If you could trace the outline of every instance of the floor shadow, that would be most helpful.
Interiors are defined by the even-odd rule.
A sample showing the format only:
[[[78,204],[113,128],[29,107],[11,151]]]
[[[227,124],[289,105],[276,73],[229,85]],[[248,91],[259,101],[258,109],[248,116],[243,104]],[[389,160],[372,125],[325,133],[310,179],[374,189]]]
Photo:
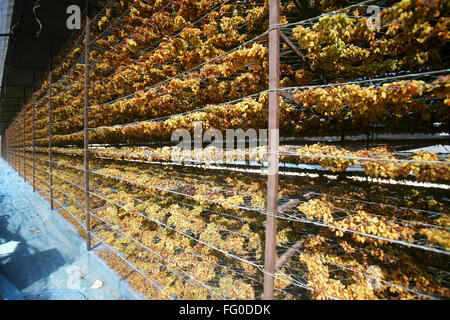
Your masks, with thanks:
[[[6,262],[0,266],[2,274],[20,290],[27,288],[37,282],[46,279],[56,270],[67,263],[65,260],[57,249],[50,249],[29,254],[25,244],[21,243],[16,251],[8,258]]]
[[[57,249],[45,249],[45,241],[36,238],[39,234],[30,233],[28,240],[20,234],[21,229],[29,230],[23,226],[23,217],[14,216],[14,207],[5,210],[5,206],[0,206],[0,243],[15,241],[20,242],[16,249],[10,256],[0,259],[0,272],[12,283],[20,290],[28,287],[38,281],[45,281],[51,273],[67,263],[67,262]],[[1,202],[9,202],[4,200],[10,196],[0,195]],[[29,242],[32,241],[36,244],[43,244],[38,248]],[[9,225],[13,220],[13,228]],[[17,214],[21,214],[18,210]]]

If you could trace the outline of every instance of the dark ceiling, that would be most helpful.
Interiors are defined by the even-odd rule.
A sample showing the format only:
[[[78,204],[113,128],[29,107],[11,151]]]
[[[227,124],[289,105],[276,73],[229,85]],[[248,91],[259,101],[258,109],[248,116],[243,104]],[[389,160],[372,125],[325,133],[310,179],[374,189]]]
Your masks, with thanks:
[[[66,12],[68,6],[75,4],[80,6],[81,10],[84,11],[85,0],[15,0],[11,23],[11,28],[7,53],[4,66],[3,79],[1,86],[0,101],[0,133],[3,133],[8,125],[22,107],[25,99],[30,96],[34,86],[41,82],[49,67],[50,58],[56,56],[70,37],[73,31],[66,28],[66,21],[69,16]],[[41,5],[35,12],[42,25],[42,29],[38,37],[36,36],[39,26],[33,12],[33,8],[37,2]]]

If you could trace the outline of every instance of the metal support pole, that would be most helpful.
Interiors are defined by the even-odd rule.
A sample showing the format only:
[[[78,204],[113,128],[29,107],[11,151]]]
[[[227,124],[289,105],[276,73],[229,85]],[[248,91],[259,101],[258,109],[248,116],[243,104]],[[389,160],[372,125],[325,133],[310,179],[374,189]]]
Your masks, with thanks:
[[[10,135],[10,129],[8,126],[6,137],[7,135],[7,161],[9,165],[10,163],[10,157],[11,159],[10,150],[10,140],[11,142]]]
[[[14,143],[13,147],[14,149],[14,169],[17,173],[17,138],[16,129],[15,118],[13,124]]]
[[[37,191],[36,190],[35,183],[35,104],[33,101],[32,110],[32,153],[32,164],[33,188],[33,192]]]
[[[19,172],[19,168],[20,168],[19,164],[19,160],[20,160],[18,156],[18,141],[19,143],[18,136],[18,130],[17,119],[16,117],[14,126],[15,136],[15,142],[14,146],[15,150],[15,169],[18,174]]]
[[[9,127],[6,132],[6,136],[7,138],[6,142],[7,146],[7,157],[6,161],[7,161],[9,165],[10,161],[10,140]]]
[[[50,65],[49,74],[49,85],[48,94],[49,116],[49,177],[50,199],[50,207],[52,211],[54,209],[53,196],[53,183],[52,162],[52,113],[51,92],[51,86],[52,80],[51,67]]]
[[[279,140],[279,97],[278,93],[280,78],[280,45],[279,26],[280,0],[270,0],[269,3],[269,98],[269,130],[268,161],[267,213],[266,222],[265,260],[264,269],[264,300],[272,300],[274,297],[274,281],[276,254],[276,245],[277,223],[276,217],[278,210],[278,176],[279,158],[278,154]]]
[[[23,167],[23,177],[25,182],[27,181],[26,174],[26,154],[25,150],[26,146],[25,139],[25,132],[26,128],[25,124],[26,114],[26,105],[24,105],[23,118],[23,162],[24,160]]]
[[[15,139],[14,146],[15,154],[14,156],[16,164],[16,171],[20,176],[20,167],[19,148],[19,127],[17,123],[17,117],[16,120],[14,122],[14,130],[15,134],[14,141]]]
[[[8,127],[7,132],[7,138],[8,152],[7,159],[10,166],[11,164],[11,140],[10,127]]]
[[[15,127],[13,122],[12,127],[12,147],[13,163],[13,169],[16,170],[15,164],[16,164],[15,147]]]
[[[11,125],[11,165],[14,170],[15,170],[15,156],[14,145],[15,141],[14,132],[14,124],[12,120]]]
[[[14,145],[15,141],[14,132],[14,125],[12,121],[11,128],[11,165],[14,170],[15,170],[15,154]]]
[[[88,131],[89,115],[88,109],[89,107],[89,83],[90,79],[89,74],[89,62],[90,54],[89,50],[90,34],[90,27],[89,14],[88,1],[86,1],[86,17],[85,40],[85,82],[84,111],[84,167],[85,189],[85,204],[86,226],[86,243],[88,252],[91,248],[91,237],[90,230],[91,232],[90,219],[90,200],[89,177],[89,129]]]
[[[5,158],[4,151],[5,147],[4,144],[5,146],[5,135],[1,135],[0,140],[1,138],[1,156],[4,160]]]
[[[6,139],[6,162],[9,163],[9,128],[7,128],[5,133]]]
[[[17,171],[20,177],[22,176],[21,169],[21,127],[19,122],[20,117],[20,113],[19,111],[17,115],[16,126],[16,133],[17,141],[16,145],[17,163]]]
[[[12,168],[13,166],[13,147],[14,143],[13,134],[12,124],[10,127],[10,157],[10,164]]]
[[[23,163],[20,162],[23,162],[22,154],[23,144],[22,137],[23,133],[23,129],[18,122],[18,136],[20,140],[19,141],[19,148],[18,152],[19,164],[19,171],[21,172],[21,176],[23,179],[24,175],[23,168]],[[22,118],[21,121],[23,118],[23,116],[20,117]]]
[[[13,165],[13,139],[12,132],[12,128],[11,125],[9,129],[10,143],[10,164],[12,168]]]
[[[12,151],[12,145],[13,143],[11,129],[11,125],[8,129],[8,137],[9,153],[8,158],[10,166],[12,166],[12,158],[13,160]]]
[[[33,192],[37,191],[36,190],[35,181],[35,103],[34,98],[35,100],[33,93],[34,93],[35,75],[35,69],[33,69],[33,83],[31,96],[32,98],[32,178]]]
[[[12,155],[12,166],[15,171],[15,150],[14,146],[15,142],[15,136],[14,123],[12,123],[11,128],[11,137],[12,145],[11,149]]]
[[[17,116],[17,160],[18,160],[17,164],[17,168],[19,175],[19,176],[23,177],[23,174],[21,168],[21,130],[19,120],[20,122],[20,111]]]
[[[14,125],[14,129],[15,133],[16,133],[14,146],[16,151],[16,155],[14,156],[16,159],[16,170],[20,177],[20,166],[19,147],[19,129],[18,118],[17,116]]]
[[[14,119],[12,122],[12,140],[12,150],[13,162],[13,166],[12,166],[15,171],[16,169],[15,165],[16,163],[15,146],[15,130]]]
[[[9,127],[6,132],[7,141],[6,139],[7,147],[7,161],[9,165],[10,163],[10,132]]]
[[[11,131],[9,126],[7,131],[8,141],[7,139],[8,147],[8,162],[10,166],[11,164],[11,133],[10,133]]]

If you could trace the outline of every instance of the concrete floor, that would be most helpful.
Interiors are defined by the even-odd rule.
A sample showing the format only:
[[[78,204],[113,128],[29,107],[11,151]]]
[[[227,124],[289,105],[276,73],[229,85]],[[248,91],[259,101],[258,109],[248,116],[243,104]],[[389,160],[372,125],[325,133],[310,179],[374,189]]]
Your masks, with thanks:
[[[73,290],[83,293],[89,299],[101,300],[122,299],[142,299],[140,295],[129,288],[128,284],[123,280],[93,253],[88,253],[85,248],[84,240],[78,235],[71,225],[55,212],[51,212],[47,202],[37,194],[33,193],[32,189],[4,160],[0,158],[0,244],[10,241],[20,242],[14,253],[6,258],[0,258],[0,273],[23,294],[40,291],[57,290]],[[37,299],[81,299],[75,294],[60,293],[40,295]],[[103,286],[97,290],[88,288],[97,280],[103,281]],[[0,293],[5,298],[14,293]],[[0,279],[0,290],[2,288]]]

